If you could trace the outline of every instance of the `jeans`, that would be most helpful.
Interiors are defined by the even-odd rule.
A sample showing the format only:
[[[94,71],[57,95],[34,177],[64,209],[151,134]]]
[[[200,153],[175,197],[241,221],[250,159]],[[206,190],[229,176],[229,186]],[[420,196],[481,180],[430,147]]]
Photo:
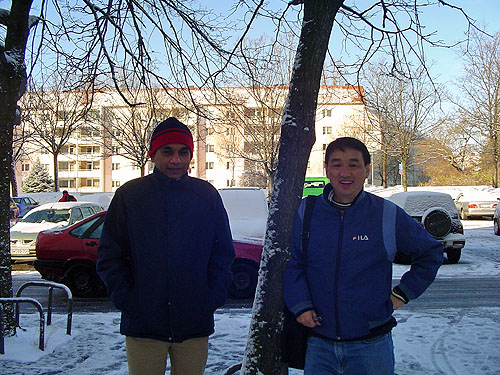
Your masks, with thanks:
[[[390,332],[379,336],[364,340],[339,342],[313,336],[308,339],[304,375],[394,375],[394,356],[392,336]]]

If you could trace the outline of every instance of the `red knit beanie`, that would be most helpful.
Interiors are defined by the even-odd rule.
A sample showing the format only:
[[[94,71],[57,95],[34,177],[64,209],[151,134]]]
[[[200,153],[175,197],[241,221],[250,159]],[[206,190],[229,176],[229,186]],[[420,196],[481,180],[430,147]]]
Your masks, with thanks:
[[[193,155],[193,148],[194,150],[193,138],[189,128],[174,117],[170,117],[157,125],[152,135],[150,143],[150,148],[148,154],[151,157],[160,148],[168,144],[178,143],[186,145],[189,149],[191,153],[191,158]]]

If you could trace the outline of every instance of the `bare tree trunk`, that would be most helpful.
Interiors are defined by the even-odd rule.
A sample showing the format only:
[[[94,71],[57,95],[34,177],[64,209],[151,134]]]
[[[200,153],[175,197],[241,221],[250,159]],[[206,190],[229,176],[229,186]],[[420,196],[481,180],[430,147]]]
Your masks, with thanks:
[[[283,293],[281,288],[284,269],[289,258],[290,236],[296,211],[300,201],[304,178],[311,149],[315,141],[315,117],[322,70],[330,36],[336,14],[343,1],[326,0],[305,0],[303,4],[304,8],[304,18],[287,100],[283,115],[278,163],[271,199],[264,250],[259,273],[259,280],[253,308],[253,314],[241,374],[282,374],[284,365],[279,359],[281,358],[280,346],[283,315]]]
[[[17,181],[15,173],[15,164],[12,160],[9,177],[11,186],[11,195],[15,198],[18,194]]]
[[[405,158],[401,161],[402,167],[401,182],[403,187],[403,191],[407,192],[407,159]]]
[[[382,173],[382,185],[385,189],[386,188],[388,187],[387,178],[387,150],[384,146],[383,151],[383,153],[382,158],[383,156]]]
[[[0,48],[0,202],[3,202],[0,206],[0,244],[0,297],[12,297],[12,282],[11,273],[9,217],[10,174],[12,166],[12,150],[13,126],[16,116],[17,102],[24,93],[26,85],[26,76],[24,60],[27,39],[29,32],[29,11],[33,0],[19,0],[12,2],[11,9],[7,22],[3,21],[7,27],[4,43]],[[12,306],[5,306],[4,315],[5,332],[13,333],[14,322]]]
[[[58,153],[53,153],[53,158],[54,176],[54,192],[58,192],[59,191],[58,172],[58,166],[57,161],[58,157]]]

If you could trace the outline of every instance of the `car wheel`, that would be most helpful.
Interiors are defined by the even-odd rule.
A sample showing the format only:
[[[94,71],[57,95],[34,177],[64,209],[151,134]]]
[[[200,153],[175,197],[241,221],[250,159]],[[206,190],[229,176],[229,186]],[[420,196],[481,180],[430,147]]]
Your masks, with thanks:
[[[457,249],[452,249],[454,250],[450,250],[446,251],[447,257],[447,263],[451,264],[455,264],[459,262],[461,255],[461,249],[455,250]]]
[[[463,209],[461,209],[460,214],[461,219],[464,220],[468,220],[468,216],[466,216]]]
[[[258,273],[258,268],[257,264],[248,262],[237,262],[232,265],[233,280],[230,286],[229,293],[232,297],[242,299],[252,298],[254,296],[257,283]]]
[[[75,264],[68,269],[66,273],[65,279],[66,283],[72,292],[76,297],[91,297],[95,295],[99,291],[100,283],[98,277],[94,269],[84,264]]]
[[[494,219],[494,233],[495,235],[500,236],[500,226],[497,219]]]

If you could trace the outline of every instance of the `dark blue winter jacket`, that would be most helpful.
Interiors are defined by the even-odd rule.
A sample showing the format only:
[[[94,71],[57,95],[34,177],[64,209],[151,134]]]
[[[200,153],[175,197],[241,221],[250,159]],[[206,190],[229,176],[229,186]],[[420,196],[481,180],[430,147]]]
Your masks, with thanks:
[[[224,303],[232,277],[230,269],[234,258],[234,249],[227,215],[219,194],[208,182],[187,176],[179,179],[169,179],[155,169],[153,174],[128,182],[117,190],[107,212],[98,251],[97,272],[107,287],[111,301],[122,313],[120,332],[128,336],[150,338],[164,341],[181,342],[189,338],[209,336],[214,330],[213,312]]]
[[[362,190],[353,203],[344,213],[327,200],[331,185],[327,185],[324,194],[317,197],[312,216],[305,274],[304,269],[304,259],[301,247],[301,231],[305,200],[301,203],[295,221],[291,249],[291,259],[286,268],[284,280],[284,296],[287,307],[296,315],[313,308],[322,319],[322,325],[314,328],[314,332],[325,337],[337,340],[350,340],[370,336],[392,321],[393,306],[390,298],[392,287],[392,262],[397,250],[413,256],[413,265],[402,277],[399,286],[409,300],[419,297],[432,282],[443,259],[443,246],[430,236],[423,226],[391,202]]]

